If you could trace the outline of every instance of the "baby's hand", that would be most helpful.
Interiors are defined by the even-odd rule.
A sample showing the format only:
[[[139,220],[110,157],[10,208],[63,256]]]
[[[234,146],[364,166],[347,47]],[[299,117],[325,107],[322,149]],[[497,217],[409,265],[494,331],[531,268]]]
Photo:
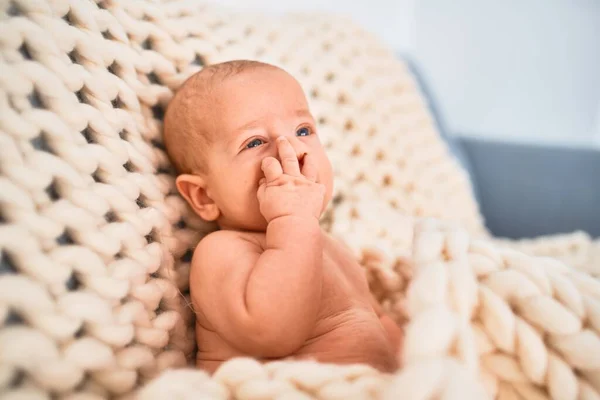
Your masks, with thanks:
[[[316,183],[317,169],[311,154],[306,154],[303,159],[303,166],[301,171],[295,150],[286,138],[282,136],[276,140],[281,164],[276,158],[270,157],[263,159],[261,167],[265,177],[260,180],[257,194],[260,207],[260,211],[268,222],[283,216],[298,216],[306,218],[315,218],[319,220],[323,205],[325,193],[325,185]]]

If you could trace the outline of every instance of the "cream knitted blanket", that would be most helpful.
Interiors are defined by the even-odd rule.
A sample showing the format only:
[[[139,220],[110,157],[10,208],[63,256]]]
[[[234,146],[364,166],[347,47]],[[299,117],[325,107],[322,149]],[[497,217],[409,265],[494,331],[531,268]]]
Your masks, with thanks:
[[[358,398],[449,399],[512,398],[600,399],[600,282],[592,277],[600,271],[600,246],[582,233],[517,243],[492,238],[485,229],[465,173],[451,157],[406,66],[373,37],[345,18],[322,15],[291,15],[280,17],[232,13],[197,1],[77,0],[4,0],[0,4],[0,395],[8,399],[192,398],[239,399],[351,399]],[[392,375],[381,374],[364,365],[337,366],[308,362],[277,362],[261,365],[249,359],[230,360],[212,377],[187,367],[194,356],[193,317],[186,295],[191,250],[203,235],[215,228],[194,217],[176,193],[171,169],[160,140],[163,109],[180,83],[203,65],[235,58],[257,59],[280,65],[300,80],[308,95],[336,173],[335,199],[322,222],[324,227],[349,243],[368,272],[372,291],[406,331],[402,370]]]

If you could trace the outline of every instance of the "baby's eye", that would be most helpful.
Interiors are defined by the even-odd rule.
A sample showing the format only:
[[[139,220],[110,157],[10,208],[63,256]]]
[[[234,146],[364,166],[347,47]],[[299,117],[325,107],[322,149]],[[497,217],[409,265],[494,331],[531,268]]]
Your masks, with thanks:
[[[246,148],[252,148],[260,146],[263,142],[262,140],[257,138],[258,139],[254,139],[246,145]]]
[[[311,131],[309,127],[302,127],[298,129],[296,133],[297,136],[309,136],[311,133]]]

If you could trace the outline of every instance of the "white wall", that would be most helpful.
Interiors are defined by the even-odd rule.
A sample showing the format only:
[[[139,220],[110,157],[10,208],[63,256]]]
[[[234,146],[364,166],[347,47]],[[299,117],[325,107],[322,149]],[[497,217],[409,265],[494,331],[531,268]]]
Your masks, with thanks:
[[[421,0],[416,11],[416,30],[415,53],[439,98],[443,112],[454,131],[481,135],[574,143],[590,143],[600,137],[600,0],[506,0],[502,1],[460,0]]]
[[[218,4],[220,4],[241,10],[247,9],[252,10],[260,10],[276,13],[290,11],[323,11],[349,15],[367,29],[381,36],[384,41],[391,47],[395,49],[409,48],[414,42],[414,8],[417,0],[292,0],[218,0]]]
[[[419,63],[438,100],[445,119],[452,131],[464,134],[500,137],[508,139],[583,144],[600,143],[600,0],[358,0],[354,1],[342,0],[319,1],[315,0],[220,0],[219,4],[228,5],[241,10],[248,9],[278,12],[301,10],[318,10],[348,14],[368,29],[379,35],[393,49],[412,54]]]

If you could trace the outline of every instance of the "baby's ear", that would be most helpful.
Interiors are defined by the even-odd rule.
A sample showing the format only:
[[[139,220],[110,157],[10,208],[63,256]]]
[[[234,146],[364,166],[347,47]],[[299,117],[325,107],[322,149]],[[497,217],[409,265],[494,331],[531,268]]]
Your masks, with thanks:
[[[204,178],[198,175],[182,174],[177,177],[176,181],[176,185],[179,192],[186,200],[195,212],[199,216],[206,221],[215,221],[220,215],[220,211],[213,199],[208,196],[206,189],[206,182]]]

